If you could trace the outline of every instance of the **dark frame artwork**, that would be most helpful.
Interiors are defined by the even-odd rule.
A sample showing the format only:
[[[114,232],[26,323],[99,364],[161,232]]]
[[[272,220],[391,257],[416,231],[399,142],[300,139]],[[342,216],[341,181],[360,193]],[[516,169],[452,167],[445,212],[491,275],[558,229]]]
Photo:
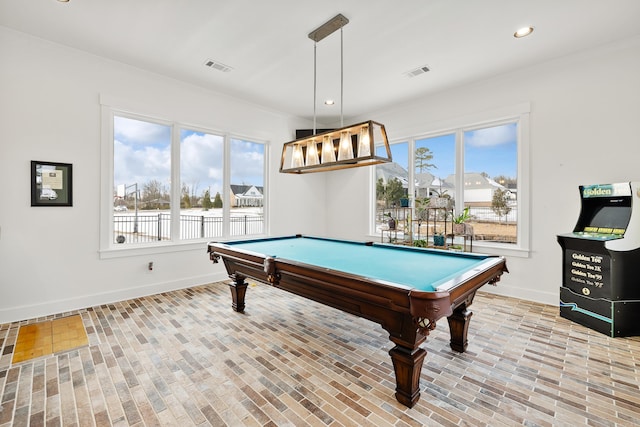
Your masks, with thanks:
[[[72,164],[40,161],[31,161],[31,206],[72,206]]]

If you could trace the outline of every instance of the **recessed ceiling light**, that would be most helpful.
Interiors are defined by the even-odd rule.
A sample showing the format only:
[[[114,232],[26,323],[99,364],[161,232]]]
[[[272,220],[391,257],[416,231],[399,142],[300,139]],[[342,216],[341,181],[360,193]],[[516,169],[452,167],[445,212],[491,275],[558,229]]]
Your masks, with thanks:
[[[513,36],[516,38],[520,38],[525,37],[529,35],[533,32],[534,28],[530,26],[528,27],[524,27],[519,29],[515,32]]]
[[[326,99],[328,100],[325,100],[324,104],[327,105],[334,105],[335,103],[335,101],[331,99]]]

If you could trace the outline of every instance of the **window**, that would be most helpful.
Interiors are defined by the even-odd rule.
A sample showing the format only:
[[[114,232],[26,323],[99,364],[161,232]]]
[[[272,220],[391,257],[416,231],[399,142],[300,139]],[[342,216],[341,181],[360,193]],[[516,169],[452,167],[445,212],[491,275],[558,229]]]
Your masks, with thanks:
[[[455,187],[452,182],[452,178],[455,174],[456,152],[456,138],[455,134],[447,134],[443,135],[419,139],[415,143],[414,157],[415,161],[415,198],[420,199],[429,198],[436,195],[450,195],[455,191]]]
[[[400,223],[405,224],[407,219],[405,214],[409,213],[408,207],[409,205],[408,191],[409,191],[407,170],[409,165],[408,148],[408,142],[401,142],[390,145],[392,156],[395,162],[376,167],[375,182],[376,205],[375,209],[376,215],[376,223],[380,233],[382,226],[390,228],[393,234],[388,235],[389,240],[398,239],[396,224]],[[387,157],[384,147],[377,147],[378,155]]]
[[[216,237],[223,236],[223,225],[224,163],[224,136],[190,129],[180,129],[180,239],[192,239]]]
[[[231,198],[230,231],[230,235],[235,236],[264,233],[264,190],[263,181],[265,166],[265,160],[264,145],[249,141],[231,138],[231,157],[230,168],[232,197]]]
[[[474,227],[475,238],[492,242],[517,243],[518,210],[517,195],[517,123],[510,123],[463,132],[464,150],[464,188],[461,206],[468,207],[471,218],[468,222]]]
[[[204,239],[263,234],[265,230],[264,217],[265,193],[264,179],[266,172],[265,143],[236,138],[211,131],[111,110],[105,106],[103,114],[109,137],[103,145],[103,153],[113,153],[110,162],[109,191],[113,196],[102,215],[103,250],[151,246]]]
[[[452,233],[451,221],[466,210],[470,216],[466,221],[465,232],[473,233],[474,239],[473,246],[484,248],[497,247],[502,250],[527,251],[529,238],[524,225],[528,220],[528,195],[521,183],[528,181],[528,166],[524,159],[528,159],[528,105],[510,118],[458,126],[391,144],[394,163],[377,165],[375,175],[376,186],[375,227],[374,233],[381,233],[384,241],[417,245],[430,244],[430,237],[440,232]],[[442,223],[433,224],[433,218],[444,221],[442,210],[434,217],[434,211],[428,211],[429,201],[435,197],[442,197],[449,200],[446,206],[452,206],[446,217],[450,227],[445,231]],[[390,216],[396,220],[396,230],[387,238]]]
[[[121,244],[170,239],[171,199],[170,187],[171,177],[171,126],[114,115],[113,124],[114,138],[113,142],[114,166],[113,238],[115,243]]]

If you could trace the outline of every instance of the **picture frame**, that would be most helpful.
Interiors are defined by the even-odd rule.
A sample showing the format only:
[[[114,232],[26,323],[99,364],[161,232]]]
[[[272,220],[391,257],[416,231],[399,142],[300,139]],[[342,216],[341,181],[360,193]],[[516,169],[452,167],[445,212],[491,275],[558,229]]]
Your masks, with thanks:
[[[31,161],[31,207],[52,206],[72,206],[72,185],[73,181],[72,170],[72,164],[64,163],[41,161]]]

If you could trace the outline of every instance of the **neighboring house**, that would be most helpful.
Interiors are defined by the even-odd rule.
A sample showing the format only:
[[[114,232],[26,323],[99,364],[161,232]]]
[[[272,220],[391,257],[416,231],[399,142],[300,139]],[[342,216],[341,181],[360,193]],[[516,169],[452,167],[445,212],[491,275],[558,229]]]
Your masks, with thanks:
[[[419,197],[431,197],[441,195],[441,196],[448,195],[451,199],[455,199],[455,184],[447,180],[443,180],[440,178],[431,176],[434,177],[423,192],[424,196]]]
[[[511,190],[491,179],[479,173],[465,173],[464,178],[464,199],[465,205],[490,205],[493,199],[494,192],[498,189],[507,190],[511,199],[515,197]],[[453,184],[455,177],[454,175],[450,175],[446,178],[446,182]]]
[[[439,178],[428,172],[415,173],[415,181],[414,185],[416,198],[421,198],[434,196],[436,192],[444,192],[453,198],[455,193],[455,189],[453,184]],[[400,180],[408,195],[408,172],[401,166],[394,162],[381,164],[376,166],[376,180],[382,179],[383,184],[385,184],[394,178]]]
[[[466,173],[464,176],[464,198],[465,204],[484,206],[489,206],[493,199],[494,192],[499,189],[508,191],[510,199],[514,200],[516,196],[516,192],[515,188],[508,188],[485,176],[480,173]],[[456,194],[455,190],[454,175],[450,175],[443,180],[428,172],[414,174],[416,181],[414,185],[416,198],[432,197],[439,193],[443,193],[454,199]],[[404,188],[408,190],[408,174],[406,170],[395,162],[382,164],[376,167],[376,180],[382,179],[384,184],[394,178],[398,179],[402,184]]]
[[[435,176],[428,172],[421,173],[416,173],[415,176],[416,181],[415,188],[416,198],[425,198],[430,196],[430,194],[433,190],[433,183],[436,178]]]
[[[376,166],[376,182],[382,179],[383,185],[387,185],[388,182],[395,178],[399,180],[402,184],[403,188],[408,189],[408,173],[403,167],[398,164],[394,162],[380,164]]]
[[[242,185],[230,185],[231,191],[230,197],[231,201],[230,206],[235,207],[263,207],[263,192],[264,188],[262,186]]]

